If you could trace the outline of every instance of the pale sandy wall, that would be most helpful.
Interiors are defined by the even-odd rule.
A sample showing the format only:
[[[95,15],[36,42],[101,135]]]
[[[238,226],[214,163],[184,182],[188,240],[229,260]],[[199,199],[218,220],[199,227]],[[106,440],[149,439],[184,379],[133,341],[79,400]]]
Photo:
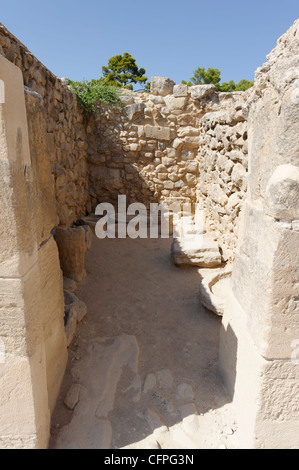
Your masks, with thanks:
[[[1,262],[0,277],[0,337],[4,352],[0,366],[0,447],[9,448],[17,447],[24,448],[47,447],[49,433],[51,400],[49,396],[58,385],[51,383],[52,375],[47,365],[50,348],[45,333],[46,316],[55,317],[52,329],[63,333],[63,304],[56,304],[57,310],[53,313],[52,297],[56,298],[62,285],[57,249],[50,232],[53,221],[54,210],[44,217],[42,208],[45,205],[41,190],[46,180],[36,181],[35,175],[40,163],[34,151],[31,160],[22,74],[19,69],[4,58],[0,56],[0,81],[2,90],[0,108],[0,156],[1,174],[0,195],[1,205],[0,258]],[[60,342],[54,345],[61,355],[58,374],[60,381],[64,369],[66,354],[62,334]],[[45,284],[55,277],[56,284],[53,290]],[[47,298],[51,298],[51,303],[44,303]],[[48,265],[43,261],[46,257]]]
[[[299,19],[281,39],[268,57],[268,61],[256,73],[255,87],[252,91],[249,118],[249,172],[247,197],[244,205],[237,250],[232,277],[232,292],[224,314],[219,357],[224,378],[233,398],[238,415],[242,446],[262,448],[299,448],[299,369],[298,365],[299,325],[299,304],[298,300],[299,270],[299,143],[298,135],[299,123]]]

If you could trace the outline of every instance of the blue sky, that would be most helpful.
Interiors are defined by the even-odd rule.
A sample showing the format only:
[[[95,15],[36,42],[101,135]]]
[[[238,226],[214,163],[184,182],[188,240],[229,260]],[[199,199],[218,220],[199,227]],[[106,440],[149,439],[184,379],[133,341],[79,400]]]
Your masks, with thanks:
[[[299,0],[293,0],[212,0],[149,0],[145,2],[141,0],[104,0],[53,0],[46,2],[39,0],[10,0],[1,5],[0,21],[42,62],[58,77],[66,77],[76,80],[99,78],[102,74],[102,66],[107,64],[110,57],[128,52],[135,58],[138,66],[146,68],[146,74],[149,78],[156,75],[170,77],[177,83],[190,78],[198,66],[220,68],[222,81],[247,79],[254,80],[254,71],[266,61],[266,55],[275,47],[277,39],[288,29],[299,16]]]

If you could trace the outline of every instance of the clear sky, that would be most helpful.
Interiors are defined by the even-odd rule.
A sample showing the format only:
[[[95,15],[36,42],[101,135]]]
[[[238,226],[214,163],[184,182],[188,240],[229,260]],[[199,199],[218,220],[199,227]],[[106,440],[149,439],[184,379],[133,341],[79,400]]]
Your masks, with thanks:
[[[145,1],[139,0],[48,0],[11,0],[1,3],[0,20],[32,53],[58,77],[66,77],[76,80],[99,78],[102,74],[102,66],[107,64],[110,57],[128,52],[135,58],[138,66],[145,68],[148,78],[158,75],[170,77],[177,83],[191,78],[196,67],[212,67],[220,69],[222,81],[247,79],[254,80],[254,71],[266,61],[266,55],[275,47],[277,39],[288,29],[299,16],[299,0],[149,0]]]

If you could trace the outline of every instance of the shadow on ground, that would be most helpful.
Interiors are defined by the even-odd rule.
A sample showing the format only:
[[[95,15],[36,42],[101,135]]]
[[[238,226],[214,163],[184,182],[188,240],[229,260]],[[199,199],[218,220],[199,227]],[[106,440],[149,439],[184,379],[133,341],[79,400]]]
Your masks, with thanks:
[[[50,448],[189,448],[217,448],[228,443],[229,435],[234,433],[234,423],[217,368],[219,337],[221,319],[201,306],[199,296],[199,284],[203,275],[210,270],[199,270],[195,267],[177,267],[172,264],[170,256],[171,239],[108,239],[100,240],[94,237],[92,246],[87,255],[87,278],[78,286],[77,295],[88,305],[88,315],[77,331],[77,335],[70,348],[69,364],[52,422],[52,436]],[[81,384],[79,401],[73,411],[68,409],[62,402],[72,383]]]

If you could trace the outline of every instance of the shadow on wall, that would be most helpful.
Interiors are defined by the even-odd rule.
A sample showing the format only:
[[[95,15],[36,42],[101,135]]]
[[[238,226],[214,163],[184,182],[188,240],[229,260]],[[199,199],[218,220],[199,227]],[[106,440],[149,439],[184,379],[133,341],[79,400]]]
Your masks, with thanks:
[[[154,157],[154,148],[157,144],[156,142],[147,148],[148,152],[146,157],[135,151],[138,147],[138,143],[128,143],[128,149],[124,151],[124,143],[122,134],[125,133],[122,121],[122,112],[116,109],[110,109],[107,107],[101,107],[99,115],[91,118],[87,127],[88,141],[89,145],[88,152],[88,166],[89,192],[91,200],[92,210],[94,211],[98,203],[107,202],[117,205],[117,201],[118,195],[126,195],[128,204],[135,202],[141,202],[147,205],[151,202],[158,202],[154,188],[150,188],[146,181],[142,177],[142,171],[147,171],[151,161]],[[136,119],[138,119],[140,113],[137,113]],[[130,147],[135,150],[130,151]]]
[[[195,202],[195,190],[198,179],[198,161],[196,157],[199,146],[199,117],[201,113],[197,104],[193,104],[192,112],[197,115],[191,115],[188,109],[184,110],[188,101],[188,90],[185,90],[186,97],[179,98],[169,95],[172,100],[179,100],[171,106],[180,106],[180,109],[173,109],[171,117],[162,96],[147,95],[121,96],[124,106],[122,110],[100,107],[99,114],[91,118],[87,126],[88,143],[89,187],[93,211],[99,202],[117,202],[115,193],[126,194],[128,203],[140,202],[148,206],[151,202],[159,202],[166,198],[181,198]],[[177,131],[177,127],[183,125],[184,129],[181,134]]]
[[[226,329],[222,323],[220,330],[220,338],[221,346],[220,350],[225,352],[224,358],[220,355],[218,359],[220,375],[228,394],[230,400],[232,403],[234,396],[236,379],[237,367],[238,340],[233,330],[229,323]],[[223,371],[225,371],[225,380],[224,378]]]

